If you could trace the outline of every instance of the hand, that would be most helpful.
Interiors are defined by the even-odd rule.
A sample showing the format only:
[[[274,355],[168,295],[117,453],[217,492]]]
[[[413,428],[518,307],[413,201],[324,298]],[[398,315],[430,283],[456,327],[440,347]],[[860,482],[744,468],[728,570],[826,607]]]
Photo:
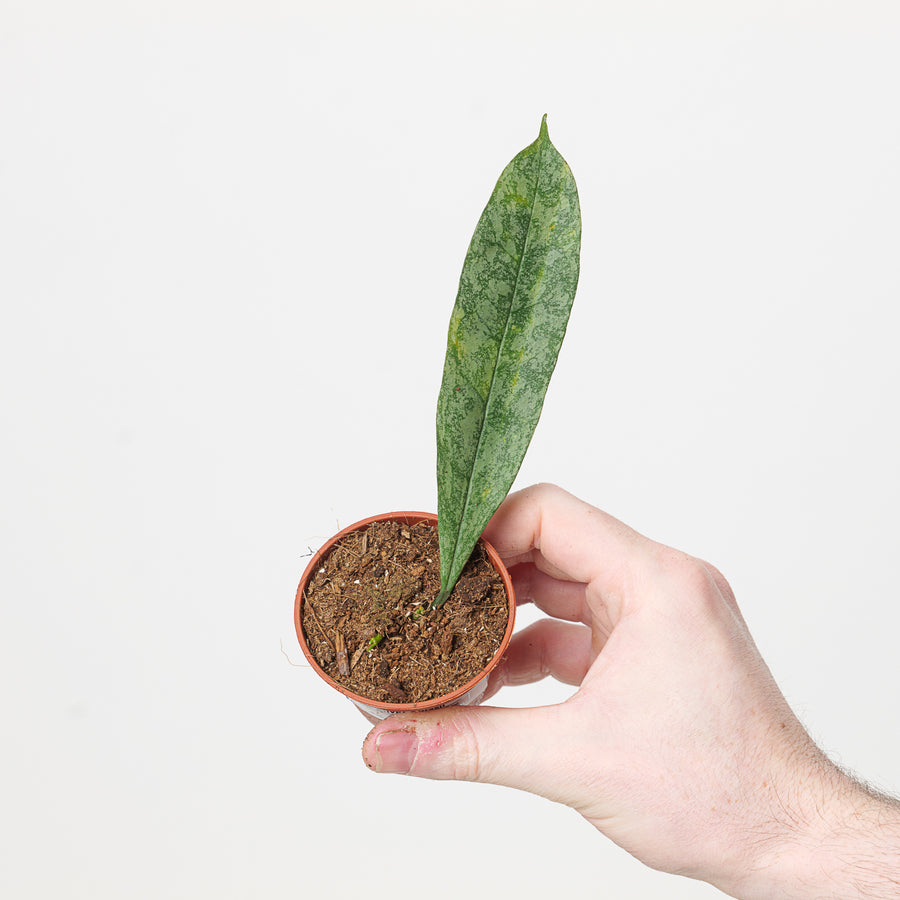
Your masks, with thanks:
[[[540,486],[509,496],[484,532],[511,570],[519,602],[532,601],[549,616],[516,635],[489,688],[529,683],[548,675],[580,688],[563,704],[529,709],[455,707],[392,717],[372,729],[363,746],[364,760],[375,771],[496,783],[527,790],[573,807],[606,836],[652,867],[709,881],[737,897],[895,897],[900,879],[900,810],[892,801],[872,796],[834,767],[817,748],[790,709],[755,646],[727,582],[713,566],[645,538],[613,518],[554,487]],[[886,837],[874,856],[869,839],[867,872],[873,892],[867,894],[850,882],[853,853],[863,853],[859,840],[873,831]]]

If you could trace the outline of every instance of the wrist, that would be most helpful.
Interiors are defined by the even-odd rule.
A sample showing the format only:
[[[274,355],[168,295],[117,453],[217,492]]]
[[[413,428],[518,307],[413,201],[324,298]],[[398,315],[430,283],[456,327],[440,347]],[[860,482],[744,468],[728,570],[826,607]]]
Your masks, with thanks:
[[[832,802],[822,810],[805,855],[804,870],[807,881],[815,890],[805,896],[824,898],[879,900],[900,897],[900,805],[896,800],[876,794],[843,773],[835,770],[839,785],[833,794]]]
[[[831,764],[824,761],[819,771],[800,782],[798,794],[792,804],[784,803],[781,837],[770,843],[734,896],[746,900],[891,900],[900,896],[900,802],[869,790]]]

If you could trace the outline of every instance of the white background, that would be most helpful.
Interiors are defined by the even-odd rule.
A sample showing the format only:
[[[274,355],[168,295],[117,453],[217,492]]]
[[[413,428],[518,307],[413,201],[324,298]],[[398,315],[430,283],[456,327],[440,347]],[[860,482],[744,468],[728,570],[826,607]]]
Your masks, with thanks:
[[[562,807],[505,789],[374,776],[359,761],[366,721],[300,663],[291,612],[304,556],[338,527],[379,511],[436,507],[433,423],[447,324],[468,239],[503,165],[536,136],[542,113],[578,181],[584,221],[581,282],[565,345],[518,485],[554,480],[653,537],[711,560],[730,578],[758,643],[795,710],[834,759],[887,790],[900,791],[897,565],[900,437],[897,426],[900,205],[900,14],[892,2],[401,2],[365,3],[0,0],[0,693],[0,894],[13,898],[488,897],[697,898],[719,896],[711,887],[647,870]],[[500,693],[502,704],[554,703],[568,692],[550,684]]]

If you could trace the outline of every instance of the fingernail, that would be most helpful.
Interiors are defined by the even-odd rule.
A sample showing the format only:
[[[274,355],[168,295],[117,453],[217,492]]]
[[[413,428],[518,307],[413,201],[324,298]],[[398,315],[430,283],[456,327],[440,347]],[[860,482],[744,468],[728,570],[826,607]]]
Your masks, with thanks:
[[[418,741],[415,731],[406,731],[397,730],[380,733],[375,742],[376,763],[375,767],[377,772],[392,774],[405,774],[410,771],[416,754]]]

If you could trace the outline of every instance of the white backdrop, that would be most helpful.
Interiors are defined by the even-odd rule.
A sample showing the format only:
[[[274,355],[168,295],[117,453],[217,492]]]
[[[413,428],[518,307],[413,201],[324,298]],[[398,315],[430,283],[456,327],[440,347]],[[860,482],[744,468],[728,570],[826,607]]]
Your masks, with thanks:
[[[503,165],[536,136],[542,113],[579,186],[584,223],[580,290],[545,410],[517,484],[554,480],[653,537],[711,560],[729,577],[759,645],[794,708],[832,757],[887,790],[900,791],[897,562],[900,440],[897,427],[900,206],[900,15],[894,2],[577,2],[270,2],[0,0],[0,610],[0,894],[14,898],[487,897],[703,898],[719,895],[707,886],[647,870],[562,807],[505,789],[374,776],[359,761],[366,722],[300,663],[290,615],[304,556],[337,528],[377,511],[435,507],[433,420],[449,315],[468,239]],[[555,702],[568,690],[549,684],[501,692],[501,705]]]

